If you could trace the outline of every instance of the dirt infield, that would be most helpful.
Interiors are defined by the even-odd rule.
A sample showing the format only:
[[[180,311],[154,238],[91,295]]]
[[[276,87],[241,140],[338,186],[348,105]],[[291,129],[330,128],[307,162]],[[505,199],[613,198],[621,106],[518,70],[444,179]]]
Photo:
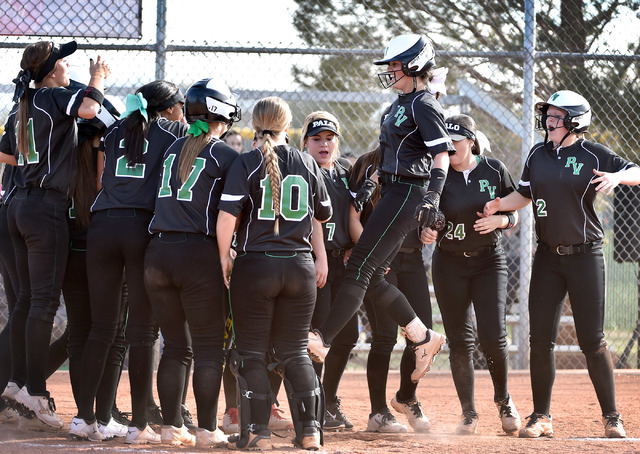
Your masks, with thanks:
[[[530,440],[506,436],[501,430],[493,400],[490,376],[484,371],[476,373],[476,404],[480,419],[478,434],[473,436],[454,436],[454,430],[459,420],[460,409],[450,373],[446,371],[431,371],[422,381],[418,389],[418,395],[432,424],[430,434],[409,433],[389,435],[365,432],[369,409],[365,372],[347,372],[341,384],[339,394],[342,400],[344,412],[356,426],[353,431],[326,434],[324,447],[326,453],[372,453],[443,452],[472,453],[602,452],[631,453],[640,452],[640,370],[616,371],[616,391],[619,409],[622,415],[629,438],[622,440],[604,440],[599,407],[586,371],[558,371],[552,401],[552,411],[555,434],[553,438]],[[159,445],[146,445],[135,447],[116,441],[100,443],[80,442],[69,439],[66,432],[75,410],[67,372],[57,372],[49,381],[49,388],[55,399],[58,412],[68,426],[61,432],[55,434],[19,430],[16,425],[0,425],[0,453],[66,453],[86,451],[156,453],[212,451],[212,449],[176,448]],[[532,406],[529,375],[525,372],[510,372],[510,392],[523,418],[532,411]],[[291,445],[292,432],[285,432],[272,438],[275,453],[297,452]],[[123,377],[118,396],[118,405],[123,411],[130,410],[127,378]],[[387,397],[391,398],[399,380],[398,372],[391,372]],[[195,404],[191,394],[187,405],[195,416]],[[279,399],[283,408],[288,412],[286,399],[281,391]],[[230,452],[225,447],[213,451]],[[406,423],[402,416],[396,415],[401,423]],[[225,406],[220,402],[221,413]]]

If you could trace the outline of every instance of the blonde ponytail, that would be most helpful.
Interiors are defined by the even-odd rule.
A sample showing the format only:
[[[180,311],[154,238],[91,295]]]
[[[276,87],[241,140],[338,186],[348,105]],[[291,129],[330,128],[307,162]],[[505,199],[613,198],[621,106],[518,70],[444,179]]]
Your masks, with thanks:
[[[180,155],[178,163],[178,179],[182,185],[188,179],[194,164],[197,157],[213,136],[213,131],[207,132],[209,133],[201,134],[196,137],[190,134],[187,136]]]

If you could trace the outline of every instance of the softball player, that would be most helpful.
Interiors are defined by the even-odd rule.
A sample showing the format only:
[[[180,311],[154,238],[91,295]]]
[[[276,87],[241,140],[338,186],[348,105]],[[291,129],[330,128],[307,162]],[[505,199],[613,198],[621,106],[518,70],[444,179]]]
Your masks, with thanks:
[[[74,397],[78,396],[84,377],[82,369],[82,356],[91,326],[91,312],[86,257],[87,230],[90,222],[90,207],[97,193],[97,159],[100,140],[107,127],[115,123],[120,113],[109,100],[105,98],[102,111],[92,120],[78,120],[78,160],[76,186],[67,214],[69,229],[69,251],[62,288],[67,313],[67,330],[60,339],[64,344],[64,356],[69,358],[69,373]],[[115,399],[126,347],[124,339],[124,316],[121,314],[117,337],[110,349],[96,399],[96,413],[98,430],[103,440],[126,436],[127,428],[113,419],[111,412]],[[76,90],[86,89],[82,83],[72,80],[70,87]],[[49,372],[57,368],[58,364],[50,364]],[[81,431],[80,438],[87,438],[88,434]],[[61,356],[58,361],[64,361]]]
[[[430,76],[429,72],[435,64],[434,49],[428,38],[418,35],[403,35],[392,39],[385,51],[385,58],[374,63],[380,65],[388,65],[387,71],[378,75],[384,88],[393,87],[402,92],[382,118],[380,140],[382,159],[379,168],[379,180],[382,185],[382,198],[376,205],[366,226],[348,261],[345,279],[336,298],[342,303],[333,307],[326,323],[319,329],[309,334],[309,348],[311,356],[318,361],[323,361],[330,343],[359,307],[368,288],[377,302],[404,330],[416,353],[416,366],[411,379],[416,382],[427,372],[445,340],[443,336],[428,329],[416,315],[406,298],[397,288],[386,281],[384,274],[408,233],[419,226],[436,225],[439,199],[449,162],[448,156],[454,149],[444,125],[442,108],[433,95],[426,89],[425,82]]]
[[[8,219],[7,215],[9,199],[14,188],[13,177],[16,171],[16,167],[11,165],[3,164],[2,177],[2,194],[0,198],[0,266],[7,305],[7,322],[0,334],[0,389],[4,390],[11,377],[10,319],[16,304],[19,286],[15,260],[15,255],[8,227]],[[5,403],[4,399],[0,399],[0,423],[13,423],[18,422],[19,416],[17,412]]]
[[[475,121],[466,114],[446,118],[445,122],[457,152],[449,158],[451,162],[441,200],[440,206],[446,218],[446,228],[437,235],[437,244],[432,257],[432,274],[434,287],[450,349],[451,370],[462,409],[462,420],[456,429],[457,434],[473,434],[477,432],[478,418],[474,401],[474,375],[473,356],[475,339],[470,307],[473,302],[479,338],[494,386],[494,401],[498,409],[503,429],[508,434],[517,433],[522,422],[507,389],[508,353],[506,326],[506,298],[507,276],[506,256],[501,244],[501,230],[513,227],[517,221],[517,212],[507,212],[478,219],[477,214],[487,201],[506,196],[515,190],[515,184],[501,161],[481,155]],[[422,235],[429,244],[435,240],[437,232],[426,228]]]
[[[138,89],[135,95],[127,96],[127,113],[106,131],[98,158],[98,172],[100,176],[101,188],[91,208],[93,214],[87,236],[87,267],[90,295],[92,325],[82,358],[83,383],[78,396],[78,415],[73,418],[70,433],[79,436],[86,432],[91,440],[96,433],[96,417],[93,410],[97,389],[103,375],[105,360],[116,336],[119,321],[123,273],[127,284],[129,307],[126,333],[129,344],[129,373],[132,401],[132,418],[125,443],[159,443],[161,438],[147,424],[145,412],[153,371],[153,350],[156,334],[152,312],[144,286],[144,251],[149,240],[148,225],[152,218],[164,152],[177,139],[186,133],[187,125],[160,117],[160,112],[183,102],[183,96],[174,84],[164,81],[154,81]]]
[[[16,85],[14,100],[18,104],[12,109],[0,145],[0,161],[18,166],[17,187],[8,210],[9,227],[14,245],[20,290],[17,303],[11,319],[12,376],[2,396],[19,404],[33,416],[31,412],[47,427],[63,428],[62,420],[55,414],[55,405],[46,388],[46,374],[48,350],[53,321],[58,305],[68,247],[68,230],[65,215],[69,199],[75,187],[76,163],[76,117],[91,119],[99,112],[103,98],[103,79],[111,73],[108,66],[99,56],[96,62],[90,61],[90,83],[85,91],[75,92],[64,89],[69,83],[69,66],[65,59],[77,49],[75,40],[60,46],[48,41],[41,41],[30,45],[24,50],[21,63],[22,70],[14,81]],[[35,89],[29,87],[31,79],[35,81]]]
[[[227,179],[219,207],[217,235],[225,284],[230,285],[231,305],[237,348],[230,363],[238,381],[239,435],[228,447],[246,450],[269,449],[271,445],[268,427],[271,399],[266,364],[271,363],[283,378],[296,432],[295,444],[304,449],[318,450],[322,444],[322,388],[306,351],[308,334],[316,296],[316,280],[310,242],[313,218],[323,222],[331,217],[332,211],[328,194],[319,169],[312,157],[286,145],[286,134],[291,121],[290,107],[279,97],[264,98],[254,107],[252,121],[259,138],[258,148],[242,155],[236,160]],[[238,217],[237,248],[238,254],[234,262],[231,257],[231,242]]]
[[[165,425],[161,429],[161,442],[181,445],[207,447],[225,439],[216,433],[216,414],[224,361],[224,307],[226,290],[223,282],[215,233],[217,207],[227,173],[239,153],[219,139],[241,115],[235,99],[226,86],[205,78],[187,89],[185,103],[186,119],[190,126],[187,137],[177,140],[166,152],[163,159],[163,169],[156,200],[155,211],[149,230],[153,235],[145,254],[145,286],[165,343],[157,374],[158,390]],[[181,413],[182,393],[186,371],[192,355],[192,344],[195,363],[193,382],[198,415],[198,427],[195,438],[186,428]]]
[[[349,212],[352,200],[348,185],[351,164],[348,160],[338,158],[339,150],[340,124],[330,112],[318,111],[310,114],[306,117],[302,130],[301,149],[306,150],[314,159],[319,166],[331,200],[333,214],[330,220],[323,224],[317,223],[318,230],[322,232],[322,247],[325,251],[328,269],[326,280],[317,290],[317,297],[311,327],[321,326],[325,321],[331,306],[336,302],[335,297],[345,274],[344,256],[352,246],[349,230]],[[350,354],[358,339],[358,323],[357,316],[355,314],[335,338],[326,360],[322,382],[325,394],[326,405],[324,430],[352,429],[353,425],[342,413],[337,392],[340,380],[348,362]],[[322,377],[322,363],[313,363],[318,377]],[[314,252],[318,261],[317,249],[314,243]]]
[[[533,201],[536,233],[538,244],[533,263],[529,299],[530,335],[530,369],[534,408],[525,427],[520,430],[519,437],[532,438],[553,434],[550,403],[555,371],[554,345],[565,295],[569,295],[579,344],[586,358],[587,366],[602,412],[605,437],[622,438],[626,436],[621,419],[616,407],[611,355],[604,338],[603,327],[605,295],[605,267],[602,245],[604,234],[601,222],[595,211],[595,198],[599,191],[609,195],[618,184],[635,185],[640,184],[640,167],[623,159],[605,146],[584,140],[583,135],[589,128],[592,113],[588,101],[576,92],[563,90],[553,94],[548,100],[537,104],[537,127],[545,130],[545,141],[534,146],[527,157],[517,191],[502,199],[497,198],[485,204],[484,215],[490,215],[498,211],[510,211],[524,207]]]

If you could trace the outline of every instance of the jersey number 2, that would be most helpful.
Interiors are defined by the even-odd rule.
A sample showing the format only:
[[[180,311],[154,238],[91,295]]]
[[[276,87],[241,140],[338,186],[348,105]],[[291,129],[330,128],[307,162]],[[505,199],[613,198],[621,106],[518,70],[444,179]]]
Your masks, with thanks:
[[[140,178],[144,178],[146,164],[142,163],[138,163],[133,166],[128,166],[128,160],[124,154],[117,159],[115,175],[117,177]],[[143,154],[147,153],[148,149],[148,142],[145,138],[143,148]],[[122,139],[119,144],[120,149],[124,150],[124,139]]]

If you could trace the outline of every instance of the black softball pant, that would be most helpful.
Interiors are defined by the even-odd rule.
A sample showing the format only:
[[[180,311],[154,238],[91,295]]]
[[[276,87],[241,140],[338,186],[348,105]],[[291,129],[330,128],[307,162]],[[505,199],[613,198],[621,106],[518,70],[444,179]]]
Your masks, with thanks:
[[[368,289],[371,293],[372,300],[390,315],[396,324],[404,327],[417,316],[407,300],[400,290],[385,279],[385,272],[394,258],[407,234],[418,227],[414,216],[415,208],[421,203],[426,192],[426,187],[400,182],[382,185],[382,196],[372,212],[356,245],[353,249],[347,264],[347,273],[336,297],[340,303],[333,306],[327,320],[320,329],[326,342],[331,343],[337,334],[358,310]]]
[[[239,373],[246,379],[248,388],[255,393],[270,395],[270,385],[266,367],[271,356],[280,361],[286,377],[291,384],[294,393],[301,395],[308,394],[315,388],[316,374],[307,353],[308,337],[316,296],[315,268],[311,253],[280,252],[276,253],[250,252],[236,257],[234,264],[230,286],[231,306],[234,327],[236,347],[243,360]],[[254,398],[251,402],[251,423],[267,427],[270,415],[270,403]],[[300,416],[302,422],[315,420],[315,399],[305,397],[305,410]]]
[[[357,342],[359,333],[358,328],[358,319],[356,313],[347,323],[334,339],[329,352],[323,363],[312,363],[316,372],[320,377],[324,365],[324,375],[322,381],[327,402],[335,402],[337,398],[337,390],[351,353]],[[327,251],[328,265],[328,274],[325,286],[317,289],[317,297],[312,322],[312,327],[319,327],[326,321],[331,307],[335,304],[341,304],[335,297],[344,278],[346,271],[342,256],[334,257],[331,251]]]
[[[616,412],[615,392],[611,354],[608,350],[603,331],[605,295],[605,263],[601,245],[588,252],[573,255],[561,256],[538,249],[535,254],[532,269],[529,299],[530,334],[530,365],[534,412],[549,414],[552,389],[555,376],[555,360],[554,351],[565,295],[569,295],[578,342],[586,358],[587,366],[603,415]]]
[[[69,375],[77,407],[79,403],[81,385],[85,379],[82,367],[82,355],[89,336],[92,323],[90,300],[87,273],[86,240],[71,240],[70,248],[62,290],[66,306],[68,339]],[[96,417],[102,423],[108,423],[111,417],[111,411],[116,398],[117,390],[126,348],[124,333],[127,311],[127,305],[121,305],[116,337],[107,354],[104,370],[96,395]]]
[[[367,377],[372,415],[381,411],[387,407],[386,400],[386,387],[391,354],[397,341],[398,329],[398,324],[390,318],[387,313],[379,310],[369,296],[367,291],[364,302],[368,320],[372,330],[372,341],[367,363]],[[419,317],[427,327],[432,328],[432,315],[428,279],[422,258],[421,249],[416,249],[412,252],[398,252],[391,264],[390,269],[385,278],[403,293]],[[400,387],[396,395],[399,400],[405,402],[416,398],[415,393],[418,384],[411,382],[411,374],[415,368],[415,354],[408,343],[402,355],[400,367]]]
[[[12,380],[19,386],[26,385],[30,395],[47,395],[46,381],[49,345],[54,317],[60,302],[60,293],[68,254],[69,236],[66,214],[68,199],[64,194],[51,190],[37,188],[17,189],[10,202],[8,214],[8,223],[14,249],[19,286],[18,298],[11,320],[11,336]]]
[[[147,248],[145,259],[145,284],[153,310],[164,340],[164,346],[157,374],[157,386],[165,425],[181,427],[183,423],[181,407],[186,374],[191,365],[192,354],[194,359],[193,390],[196,401],[198,426],[211,431],[216,430],[216,417],[224,360],[224,309],[226,290],[223,280],[216,238],[200,234],[180,233],[161,233],[154,236]]]
[[[157,336],[151,308],[144,285],[144,253],[150,237],[147,229],[153,213],[137,209],[107,209],[94,213],[87,235],[87,273],[89,285],[91,312],[91,329],[82,356],[82,372],[84,377],[78,401],[78,416],[88,421],[94,420],[93,405],[99,384],[102,378],[106,359],[117,335],[120,318],[122,301],[121,294],[123,273],[127,284],[129,309],[126,331],[126,336],[129,343],[129,374],[132,403],[132,424],[142,430],[146,425],[145,409],[153,374],[153,347]]]
[[[8,205],[2,203],[0,206],[0,272],[2,276],[7,304],[7,322],[0,333],[0,389],[4,390],[11,376],[11,360],[10,339],[11,317],[15,307],[17,299],[17,292],[19,288],[13,245],[9,231],[8,222]]]
[[[469,411],[475,411],[474,394],[474,376],[473,355],[475,348],[475,340],[473,323],[471,315],[471,303],[475,311],[479,341],[487,361],[494,388],[494,402],[507,398],[508,348],[506,337],[506,303],[507,269],[504,251],[499,246],[489,256],[469,257],[449,254],[436,247],[432,257],[432,276],[435,293],[442,317],[450,349],[450,360],[452,375],[463,413]]]

